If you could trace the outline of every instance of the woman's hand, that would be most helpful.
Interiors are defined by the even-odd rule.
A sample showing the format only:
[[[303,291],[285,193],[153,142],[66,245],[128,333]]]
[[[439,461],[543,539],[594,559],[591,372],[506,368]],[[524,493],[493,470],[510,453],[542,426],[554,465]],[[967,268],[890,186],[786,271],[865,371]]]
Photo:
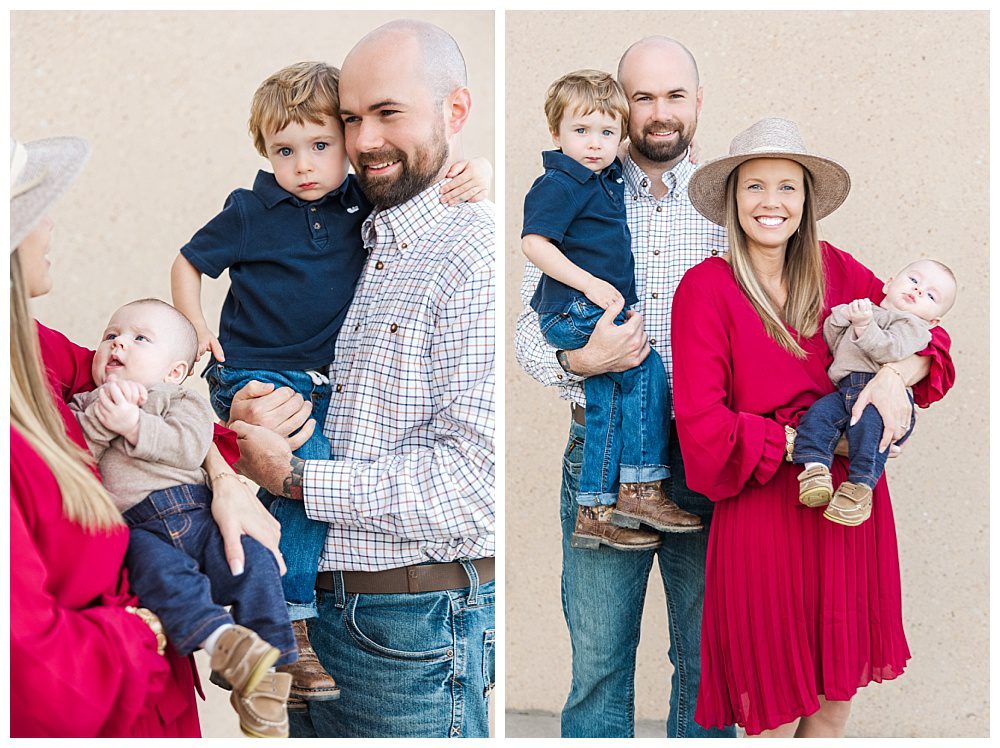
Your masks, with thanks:
[[[212,513],[223,539],[227,561],[234,576],[243,573],[245,560],[241,539],[242,535],[249,535],[266,547],[274,554],[283,575],[286,569],[282,556],[279,550],[280,524],[264,507],[257,498],[252,486],[234,473],[222,457],[217,448],[213,444],[205,461],[204,466],[210,478],[213,495],[211,507]]]
[[[905,435],[910,426],[912,407],[902,378],[891,370],[882,368],[860,393],[852,410],[851,425],[855,424],[861,417],[868,404],[874,405],[881,417],[884,425],[883,435],[879,445],[879,450],[884,451],[894,442]]]
[[[849,457],[849,447],[846,436],[841,436],[834,450],[834,454],[845,457]],[[897,457],[903,452],[903,445],[899,445],[894,443],[889,446],[888,458],[892,459]]]

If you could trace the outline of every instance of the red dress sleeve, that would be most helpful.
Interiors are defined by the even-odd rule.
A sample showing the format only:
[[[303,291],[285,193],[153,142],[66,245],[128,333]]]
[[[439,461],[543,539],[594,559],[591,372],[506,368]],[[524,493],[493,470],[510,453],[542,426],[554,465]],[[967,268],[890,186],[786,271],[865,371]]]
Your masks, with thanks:
[[[729,266],[708,260],[688,271],[680,282],[674,297],[672,311],[672,332],[674,405],[686,480],[689,487],[715,501],[737,495],[749,483],[764,484],[774,475],[784,457],[785,445],[784,428],[774,420],[751,413],[734,411],[731,407],[733,382],[731,341],[729,331],[737,322],[731,318],[731,309],[723,296]]]
[[[931,329],[931,342],[916,355],[930,357],[930,369],[928,375],[912,387],[914,400],[917,405],[924,408],[943,398],[953,385],[955,380],[955,368],[950,354],[951,338],[942,326],[937,326]],[[835,258],[844,263],[845,270],[855,289],[856,298],[866,297],[877,303],[881,303],[885,296],[883,289],[885,284],[865,266],[848,253],[831,246],[827,245],[828,250],[834,250],[825,254],[832,262]]]

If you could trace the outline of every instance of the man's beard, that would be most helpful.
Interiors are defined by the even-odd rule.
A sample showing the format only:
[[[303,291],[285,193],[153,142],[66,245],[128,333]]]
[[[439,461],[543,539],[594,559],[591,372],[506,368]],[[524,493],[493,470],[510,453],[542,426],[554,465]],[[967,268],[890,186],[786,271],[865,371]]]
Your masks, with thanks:
[[[444,135],[444,128],[442,124],[434,130],[430,141],[415,148],[412,160],[402,151],[393,147],[386,147],[376,151],[363,153],[358,156],[357,170],[359,183],[366,197],[375,205],[381,207],[392,207],[406,202],[424,190],[436,181],[448,157],[448,145]],[[385,163],[399,160],[398,173],[391,177],[372,176],[367,173],[366,165]]]
[[[689,130],[685,130],[679,121],[671,120],[666,122],[654,121],[647,123],[642,132],[640,137],[632,139],[631,143],[642,156],[655,163],[666,163],[678,158],[684,154],[688,148],[694,135],[696,123],[692,123]],[[675,141],[668,143],[656,143],[649,136],[652,131],[664,131],[677,130],[678,136]]]

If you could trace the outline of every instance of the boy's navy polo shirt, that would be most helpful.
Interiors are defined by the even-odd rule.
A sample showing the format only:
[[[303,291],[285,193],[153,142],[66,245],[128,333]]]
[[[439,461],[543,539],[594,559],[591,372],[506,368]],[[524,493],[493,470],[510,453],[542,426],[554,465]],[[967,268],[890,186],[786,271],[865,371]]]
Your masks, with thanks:
[[[362,193],[354,175],[349,175],[340,187],[317,200],[308,203],[281,189],[272,173],[259,170],[252,190],[238,189],[230,194],[222,211],[197,233],[180,251],[200,272],[215,279],[228,267],[231,285],[222,309],[219,336],[229,367],[277,370],[299,370],[326,367],[334,358],[334,345],[366,259],[360,227],[373,208]]]
[[[624,183],[621,163],[617,160],[600,172],[595,172],[556,149],[542,153],[545,173],[536,180],[525,197],[523,230],[521,236],[536,234],[549,239],[577,266],[610,283],[623,295],[627,306],[638,302],[634,275],[634,263],[624,201]],[[543,274],[530,305],[538,313],[561,313],[583,293]]]

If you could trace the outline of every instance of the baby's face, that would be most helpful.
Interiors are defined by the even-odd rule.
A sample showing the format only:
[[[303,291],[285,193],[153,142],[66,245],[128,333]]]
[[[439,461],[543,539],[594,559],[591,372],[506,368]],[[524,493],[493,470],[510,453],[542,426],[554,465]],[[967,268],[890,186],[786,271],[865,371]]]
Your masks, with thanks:
[[[342,130],[339,121],[333,118],[324,118],[322,125],[307,121],[303,125],[292,121],[282,130],[265,136],[265,149],[277,182],[283,189],[305,201],[317,200],[341,186],[347,174],[347,158]]]
[[[180,383],[187,375],[187,362],[178,354],[176,336],[169,315],[154,306],[140,304],[127,306],[118,310],[109,321],[95,355],[92,368],[92,375],[97,386],[116,378],[134,381],[148,387],[166,382]],[[178,364],[184,365],[178,381]]]
[[[909,265],[901,271],[897,277],[889,279],[884,288],[886,296],[881,306],[903,312],[907,312],[936,325],[954,302],[957,290],[955,282],[951,275],[935,262],[920,260]]]

